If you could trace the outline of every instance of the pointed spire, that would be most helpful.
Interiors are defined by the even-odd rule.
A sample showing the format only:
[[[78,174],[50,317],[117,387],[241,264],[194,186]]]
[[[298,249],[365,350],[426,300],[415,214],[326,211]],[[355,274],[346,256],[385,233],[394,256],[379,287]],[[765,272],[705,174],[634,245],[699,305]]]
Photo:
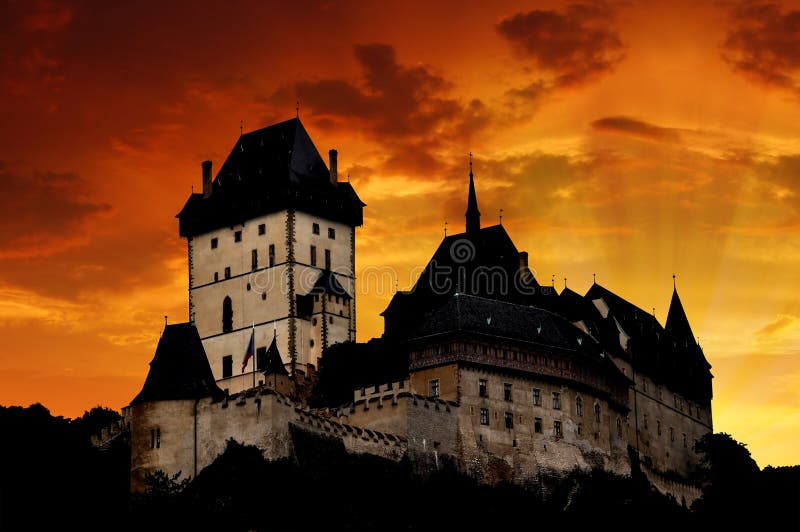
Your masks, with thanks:
[[[673,293],[665,325],[665,329],[671,333],[677,338],[686,340],[695,343],[695,338],[676,288],[674,285]],[[672,280],[675,281],[674,275]]]
[[[480,230],[480,214],[478,207],[474,183],[474,179],[472,165],[472,154],[470,151],[469,158],[470,169],[469,178],[469,184],[468,203],[467,210],[465,214],[466,218],[466,232],[469,234],[477,234]]]
[[[277,346],[276,339],[277,332],[275,328],[274,331],[273,339],[266,353],[266,366],[262,372],[266,375],[277,374],[284,375],[288,375]]]

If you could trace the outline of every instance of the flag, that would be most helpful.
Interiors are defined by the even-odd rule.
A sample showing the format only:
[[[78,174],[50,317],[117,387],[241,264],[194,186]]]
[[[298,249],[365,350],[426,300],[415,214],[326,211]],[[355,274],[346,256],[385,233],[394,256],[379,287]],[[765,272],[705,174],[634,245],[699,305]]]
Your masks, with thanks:
[[[242,365],[242,373],[244,373],[246,367],[249,361],[254,355],[255,348],[254,347],[254,328],[251,333],[251,337],[248,344],[247,350],[244,356],[244,359]]]

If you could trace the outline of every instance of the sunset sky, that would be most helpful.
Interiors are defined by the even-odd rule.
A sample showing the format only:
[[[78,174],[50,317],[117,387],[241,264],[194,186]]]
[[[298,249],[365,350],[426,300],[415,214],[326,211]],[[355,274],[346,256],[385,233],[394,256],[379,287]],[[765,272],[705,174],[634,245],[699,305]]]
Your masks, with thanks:
[[[347,173],[367,207],[364,226],[357,231],[357,270],[397,271],[399,288],[408,288],[443,236],[444,222],[451,232],[463,231],[469,152],[473,151],[478,198],[484,225],[497,223],[501,207],[505,227],[541,281],[586,292],[595,272],[600,283],[665,321],[674,274],[686,311],[714,373],[714,428],[746,443],[760,466],[800,464],[800,91],[800,4],[675,1],[600,3],[508,2],[347,2],[60,2],[0,1],[0,405],[44,403],[53,413],[72,417],[97,404],[121,408],[140,390],[164,323],[188,320],[186,243],[179,238],[176,216],[193,187],[201,189],[201,160],[212,159],[217,170],[239,135],[240,119],[246,132],[292,117],[299,97],[301,119],[322,154],[337,147],[341,180]],[[392,282],[358,288],[358,339],[382,334],[381,313],[395,286]]]

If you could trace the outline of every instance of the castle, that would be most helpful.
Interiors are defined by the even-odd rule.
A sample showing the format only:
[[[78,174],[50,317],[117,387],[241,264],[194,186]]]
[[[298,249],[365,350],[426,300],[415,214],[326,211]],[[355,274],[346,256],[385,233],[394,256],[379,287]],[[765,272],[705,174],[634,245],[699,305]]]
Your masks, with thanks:
[[[396,292],[383,314],[386,328],[379,345],[407,355],[407,374],[393,381],[362,383],[349,403],[323,409],[310,409],[299,390],[314,383],[323,351],[336,343],[354,347],[356,306],[355,240],[364,205],[349,182],[338,181],[337,152],[331,149],[327,167],[298,117],[240,136],[213,181],[210,161],[202,163],[203,192],[192,194],[178,216],[181,236],[186,238],[189,270],[189,322],[165,326],[142,390],[123,411],[131,434],[131,490],[143,489],[145,475],[156,470],[194,476],[221,454],[228,438],[258,446],[269,459],[292,456],[293,434],[300,429],[339,440],[349,452],[375,454],[395,461],[407,457],[422,470],[448,463],[484,482],[510,481],[531,486],[547,475],[597,468],[627,476],[637,466],[658,490],[690,503],[700,491],[689,479],[699,460],[693,442],[712,430],[710,366],[696,342],[676,289],[664,327],[653,316],[596,283],[584,295],[539,284],[528,267],[528,253],[519,251],[502,225],[482,227],[471,161],[464,233],[446,236],[411,290]]]

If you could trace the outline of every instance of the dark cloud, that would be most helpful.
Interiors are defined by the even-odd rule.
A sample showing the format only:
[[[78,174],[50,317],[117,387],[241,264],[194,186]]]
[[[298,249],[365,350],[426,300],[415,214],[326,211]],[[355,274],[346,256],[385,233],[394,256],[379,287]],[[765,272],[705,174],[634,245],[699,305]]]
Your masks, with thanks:
[[[424,163],[438,166],[434,149],[441,146],[442,139],[464,141],[489,124],[490,112],[482,101],[476,99],[466,102],[449,95],[453,85],[427,65],[408,66],[398,62],[394,48],[386,44],[364,44],[355,46],[355,55],[363,75],[359,81],[339,79],[306,80],[278,90],[267,99],[269,103],[285,106],[296,94],[303,107],[313,110],[315,123],[329,127],[346,126],[351,130],[355,121],[361,130],[389,149],[387,161],[395,169],[420,170],[420,165]]]
[[[731,25],[723,45],[723,56],[733,69],[751,79],[767,85],[800,92],[800,23],[800,10],[782,11],[779,6],[769,3],[743,3],[731,10]]]
[[[550,83],[553,88],[559,88],[579,86],[610,72],[624,57],[624,47],[616,31],[608,27],[614,17],[614,10],[602,3],[575,3],[569,5],[563,13],[551,10],[535,10],[516,14],[500,21],[497,25],[497,31],[511,43],[522,57],[532,61],[535,66],[556,75]],[[519,95],[541,96],[539,83],[534,83],[528,87],[521,89]]]
[[[47,172],[36,172],[28,176],[19,175],[6,169],[0,163],[0,178],[4,191],[0,198],[0,258],[46,256],[71,247],[83,241],[83,235],[88,224],[99,216],[112,210],[107,204],[97,202],[92,199],[87,181],[76,174]]]
[[[679,129],[662,127],[633,118],[624,116],[613,116],[611,117],[605,117],[594,121],[590,124],[596,130],[606,132],[618,133],[655,141],[664,142],[680,142],[681,138]]]

